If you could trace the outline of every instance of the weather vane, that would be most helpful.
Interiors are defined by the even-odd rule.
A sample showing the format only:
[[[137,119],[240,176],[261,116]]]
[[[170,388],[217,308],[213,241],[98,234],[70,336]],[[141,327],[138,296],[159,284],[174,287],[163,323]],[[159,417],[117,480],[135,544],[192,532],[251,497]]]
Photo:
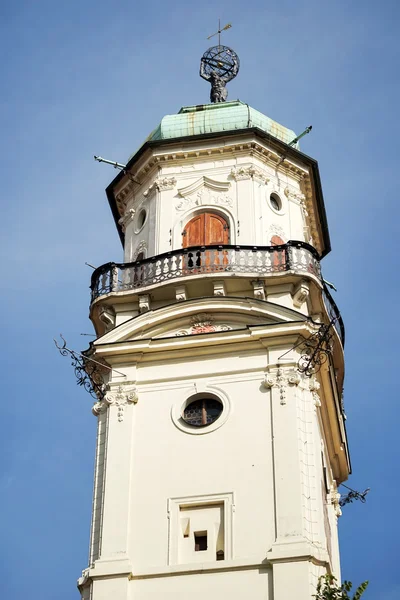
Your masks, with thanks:
[[[206,38],[210,39],[218,34],[218,46],[210,47],[203,55],[201,59],[200,70],[200,76],[211,83],[211,88],[210,99],[212,103],[226,102],[228,94],[226,84],[235,77],[238,73],[240,65],[239,58],[235,52],[231,48],[221,45],[220,40],[221,32],[231,28],[233,26],[229,23],[221,29],[220,20],[219,21],[218,31]]]

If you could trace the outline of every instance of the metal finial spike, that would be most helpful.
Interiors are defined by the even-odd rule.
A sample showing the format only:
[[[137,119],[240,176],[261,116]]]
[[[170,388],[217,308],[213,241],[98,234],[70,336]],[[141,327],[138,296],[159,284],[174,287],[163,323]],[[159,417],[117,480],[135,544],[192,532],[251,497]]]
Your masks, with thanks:
[[[207,37],[208,40],[215,36],[215,35],[219,35],[220,36],[221,32],[229,29],[233,26],[232,25],[231,23],[227,23],[222,29],[219,27],[218,31],[214,33]],[[220,43],[220,38],[219,39],[219,45]]]

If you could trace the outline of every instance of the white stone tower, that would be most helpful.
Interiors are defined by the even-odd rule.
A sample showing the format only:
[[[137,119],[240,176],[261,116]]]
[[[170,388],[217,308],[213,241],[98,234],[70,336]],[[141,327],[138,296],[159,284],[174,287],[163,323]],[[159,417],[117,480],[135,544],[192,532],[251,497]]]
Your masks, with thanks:
[[[107,194],[124,250],[124,264],[108,263],[93,272],[91,314],[97,337],[91,347],[91,358],[107,365],[102,373],[107,384],[94,407],[98,429],[89,566],[78,582],[82,598],[96,600],[196,600],[230,598],[237,600],[311,600],[319,574],[329,571],[340,577],[337,518],[340,513],[337,485],[348,477],[350,467],[341,402],[343,375],[343,326],[338,309],[324,286],[319,261],[331,250],[317,163],[290,144],[296,135],[241,101],[182,108],[177,115],[166,116],[107,189]],[[309,340],[309,369],[304,361],[304,340]]]

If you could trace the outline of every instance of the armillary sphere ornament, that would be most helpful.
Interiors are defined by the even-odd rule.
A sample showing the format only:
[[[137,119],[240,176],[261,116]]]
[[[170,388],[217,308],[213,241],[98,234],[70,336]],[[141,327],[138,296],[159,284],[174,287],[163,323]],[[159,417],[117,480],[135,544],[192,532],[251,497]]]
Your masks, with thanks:
[[[231,27],[230,23],[221,29],[220,24],[218,31],[207,39],[218,33],[219,39],[219,44],[208,49],[202,56],[200,67],[200,76],[211,83],[211,88],[210,99],[212,103],[226,102],[228,94],[226,87],[226,83],[233,79],[238,73],[240,65],[239,56],[230,48],[220,44],[220,35],[222,31]]]

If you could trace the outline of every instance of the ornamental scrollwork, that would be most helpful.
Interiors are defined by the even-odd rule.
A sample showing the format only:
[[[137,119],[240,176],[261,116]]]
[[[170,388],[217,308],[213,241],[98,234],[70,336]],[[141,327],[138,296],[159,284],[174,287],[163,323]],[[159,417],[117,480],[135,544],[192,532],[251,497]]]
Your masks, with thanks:
[[[124,420],[124,411],[125,407],[131,404],[136,404],[138,401],[138,395],[136,386],[131,387],[119,385],[116,389],[112,389],[108,386],[104,398],[100,401],[94,404],[92,411],[95,416],[97,416],[106,410],[110,406],[112,405],[117,407],[117,418],[120,423]]]
[[[175,336],[179,336],[194,335],[203,333],[220,332],[228,331],[232,330],[232,326],[225,324],[217,324],[214,322],[215,320],[212,316],[207,313],[199,313],[198,315],[194,315],[191,319],[191,325],[192,325],[190,329],[183,329],[177,332]]]
[[[304,340],[299,349],[301,355],[298,361],[297,368],[299,372],[304,374],[307,377],[312,377],[315,373],[319,372],[323,364],[327,362],[333,351],[333,326],[337,319],[332,319],[328,325],[324,324],[320,324],[318,331],[313,334],[308,338]]]
[[[129,208],[125,213],[118,221],[118,222],[121,226],[121,227],[124,233],[125,231],[127,226],[133,219],[136,211],[133,208]]]
[[[263,383],[264,387],[271,389],[272,388],[278,388],[279,392],[280,402],[281,406],[286,404],[286,389],[287,385],[292,385],[297,386],[301,382],[301,378],[299,374],[296,370],[292,368],[288,370],[278,365],[276,371],[272,372],[271,371],[266,374]]]
[[[106,386],[104,382],[105,378],[106,370],[112,370],[109,366],[91,358],[88,353],[89,351],[82,353],[69,349],[65,340],[61,334],[62,345],[60,346],[54,338],[54,343],[62,356],[69,357],[77,380],[77,385],[82,386],[94,399],[103,401],[106,391]]]
[[[203,187],[191,195],[183,196],[176,205],[176,211],[183,211],[196,206],[215,204],[216,205],[232,207],[233,201],[231,197],[224,191],[216,191],[216,192],[208,187]]]
[[[133,252],[132,262],[136,261],[138,256],[142,253],[146,256],[148,247],[146,241],[142,240],[143,241],[140,241],[138,245],[135,249],[134,254]]]
[[[291,189],[287,186],[284,190],[284,192],[285,196],[289,199],[293,199],[300,203],[306,202],[305,201],[305,195],[300,191],[295,191]]]
[[[144,191],[143,195],[146,197],[155,189],[162,191],[170,190],[174,188],[177,182],[176,177],[164,177],[155,179],[151,185]]]
[[[232,178],[236,181],[252,179],[257,179],[265,184],[269,182],[270,180],[264,172],[257,168],[253,166],[247,167],[235,167],[231,169],[231,173]]]

